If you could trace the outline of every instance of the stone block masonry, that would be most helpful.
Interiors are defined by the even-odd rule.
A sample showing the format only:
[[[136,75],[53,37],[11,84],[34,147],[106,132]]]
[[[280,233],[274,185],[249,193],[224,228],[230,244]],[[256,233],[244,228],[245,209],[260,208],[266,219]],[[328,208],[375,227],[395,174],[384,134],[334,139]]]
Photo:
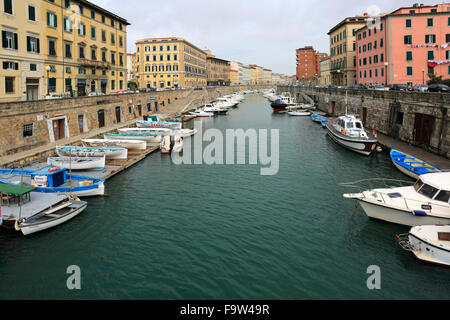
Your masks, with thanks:
[[[312,88],[294,86],[290,87],[278,87],[278,92],[289,92],[302,102],[305,96],[312,98],[320,110],[334,116],[344,115],[347,107],[347,114],[352,114],[360,117],[366,127],[371,130],[375,130],[395,139],[411,144],[440,155],[450,158],[450,135],[449,120],[450,94],[444,93],[429,93],[394,91],[387,91],[321,88]]]

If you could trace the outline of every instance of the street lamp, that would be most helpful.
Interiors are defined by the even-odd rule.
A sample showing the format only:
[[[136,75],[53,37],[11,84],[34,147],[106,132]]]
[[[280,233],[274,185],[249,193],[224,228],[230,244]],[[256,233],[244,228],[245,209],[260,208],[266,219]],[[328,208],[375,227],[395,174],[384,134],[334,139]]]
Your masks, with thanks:
[[[385,79],[386,84],[386,88],[388,85],[388,74],[387,76],[388,71],[388,67],[389,63],[387,62],[384,63],[385,67],[385,75],[386,81]]]
[[[50,92],[49,89],[50,91],[49,85],[50,87],[49,78],[49,72],[51,71],[51,67],[50,66],[46,66],[46,69],[45,67],[47,74],[47,96],[51,95],[50,94]]]
[[[425,69],[422,69],[423,79],[423,84],[425,84],[424,79],[424,75]]]

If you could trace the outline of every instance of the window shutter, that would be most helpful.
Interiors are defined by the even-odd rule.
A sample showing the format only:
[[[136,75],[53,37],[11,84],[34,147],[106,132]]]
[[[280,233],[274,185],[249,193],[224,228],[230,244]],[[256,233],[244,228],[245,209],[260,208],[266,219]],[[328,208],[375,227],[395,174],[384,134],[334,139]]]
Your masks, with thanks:
[[[15,70],[19,70],[19,65],[16,61],[16,63],[14,63],[14,68]]]
[[[37,53],[40,53],[40,40],[38,37],[36,40],[37,49]]]
[[[18,50],[18,34],[16,33],[14,33],[14,49],[17,50]]]
[[[27,36],[27,52],[31,52],[31,37],[29,36]]]
[[[7,42],[6,35],[6,31],[2,31],[2,46],[3,48],[7,48]]]

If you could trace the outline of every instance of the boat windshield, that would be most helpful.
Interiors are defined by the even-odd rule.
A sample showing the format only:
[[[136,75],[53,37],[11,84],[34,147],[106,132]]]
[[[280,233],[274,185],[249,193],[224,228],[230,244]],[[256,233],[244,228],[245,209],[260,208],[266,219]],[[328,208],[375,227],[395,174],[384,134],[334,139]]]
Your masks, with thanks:
[[[414,186],[415,190],[418,192],[421,187],[423,186],[423,182],[421,182],[420,180],[416,182]]]
[[[449,191],[441,190],[436,197],[435,200],[440,201],[447,203],[449,202],[450,198],[450,193]]]
[[[348,122],[346,125],[346,127],[350,129],[354,127],[354,126],[353,122]]]
[[[424,184],[420,189],[418,192],[423,195],[431,199],[433,199],[436,194],[439,190],[433,187],[426,184]]]
[[[360,122],[356,122],[355,125],[356,128],[361,129],[362,129],[362,123]]]

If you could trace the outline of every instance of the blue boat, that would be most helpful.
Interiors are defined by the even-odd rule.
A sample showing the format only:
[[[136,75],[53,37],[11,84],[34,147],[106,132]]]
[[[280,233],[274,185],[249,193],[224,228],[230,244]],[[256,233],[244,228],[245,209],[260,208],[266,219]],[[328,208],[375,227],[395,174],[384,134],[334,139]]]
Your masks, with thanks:
[[[17,185],[24,185],[36,187],[34,192],[49,193],[70,193],[78,197],[97,196],[104,195],[104,181],[106,180],[67,174],[67,169],[63,169],[56,167],[47,167],[40,170],[3,169],[0,169],[0,184]]]
[[[443,170],[431,164],[412,155],[403,152],[396,149],[392,148],[390,154],[390,156],[396,168],[405,174],[409,176],[414,179],[418,180],[420,175],[431,173],[444,172]]]

